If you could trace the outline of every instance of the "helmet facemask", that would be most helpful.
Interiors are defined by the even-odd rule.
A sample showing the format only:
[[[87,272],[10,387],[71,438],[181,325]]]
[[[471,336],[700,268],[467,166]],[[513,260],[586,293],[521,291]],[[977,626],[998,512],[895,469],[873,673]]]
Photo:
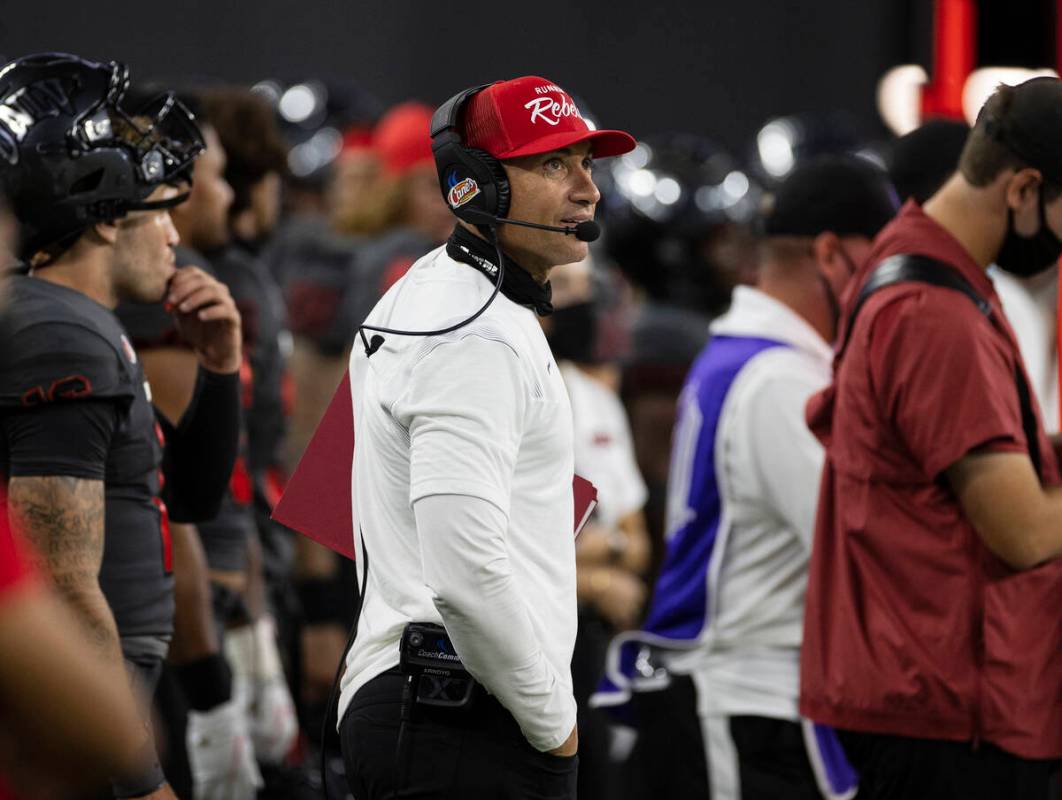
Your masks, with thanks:
[[[127,68],[115,62],[102,64],[63,54],[43,54],[17,60],[0,71],[0,175],[22,229],[21,258],[28,259],[44,250],[46,261],[54,260],[95,223],[117,220],[131,211],[169,208],[185,200],[187,192],[161,202],[145,200],[161,185],[189,184],[192,163],[206,145],[192,114],[171,92],[162,94],[133,110],[122,104],[130,82]]]

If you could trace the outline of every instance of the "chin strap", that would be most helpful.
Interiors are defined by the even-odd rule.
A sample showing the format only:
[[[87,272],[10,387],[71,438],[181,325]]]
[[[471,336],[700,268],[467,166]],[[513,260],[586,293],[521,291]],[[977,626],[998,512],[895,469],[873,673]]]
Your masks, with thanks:
[[[152,201],[141,201],[130,203],[122,201],[100,201],[88,206],[89,213],[98,221],[122,219],[129,211],[146,211],[170,209],[183,203],[190,197],[190,191],[185,191],[171,198]],[[47,267],[69,249],[94,221],[71,232],[52,244],[43,247],[28,260],[28,271]]]
[[[185,202],[190,197],[190,192],[186,191],[171,198],[163,200],[149,201],[142,201],[123,205],[129,211],[152,210],[170,209]]]

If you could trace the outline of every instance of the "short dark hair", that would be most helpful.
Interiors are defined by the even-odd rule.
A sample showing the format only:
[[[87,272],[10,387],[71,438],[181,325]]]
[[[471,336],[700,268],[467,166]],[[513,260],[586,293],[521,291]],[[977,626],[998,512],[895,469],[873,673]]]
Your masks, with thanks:
[[[273,110],[265,100],[251,90],[241,87],[209,87],[198,92],[205,117],[216,130],[227,155],[226,179],[233,189],[234,197],[230,214],[235,214],[250,207],[250,189],[272,171],[283,177],[287,164],[287,150],[280,135]]]
[[[1003,128],[1013,105],[1016,87],[1000,84],[982,108],[962,150],[959,161],[959,170],[967,181],[974,186],[981,187],[989,185],[1006,169],[1018,170],[1033,167],[1014,152],[1003,140],[998,132]],[[1062,186],[1048,180],[1045,175],[1043,179],[1044,202],[1050,202],[1062,194]]]

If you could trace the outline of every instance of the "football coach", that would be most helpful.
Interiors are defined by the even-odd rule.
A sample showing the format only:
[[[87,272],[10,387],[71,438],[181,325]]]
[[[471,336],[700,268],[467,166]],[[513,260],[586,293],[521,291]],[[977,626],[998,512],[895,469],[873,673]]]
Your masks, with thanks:
[[[422,257],[380,300],[359,330],[350,365],[356,445],[351,489],[362,612],[345,665],[339,711],[341,740],[350,788],[359,800],[391,798],[575,798],[577,761],[576,709],[569,667],[576,633],[576,572],[573,534],[572,419],[564,383],[536,318],[551,313],[549,277],[552,267],[582,260],[599,231],[593,220],[599,195],[592,176],[593,159],[624,154],[636,144],[626,132],[590,130],[569,94],[546,78],[528,76],[461,91],[435,111],[430,132],[442,191],[458,222],[446,244]]]

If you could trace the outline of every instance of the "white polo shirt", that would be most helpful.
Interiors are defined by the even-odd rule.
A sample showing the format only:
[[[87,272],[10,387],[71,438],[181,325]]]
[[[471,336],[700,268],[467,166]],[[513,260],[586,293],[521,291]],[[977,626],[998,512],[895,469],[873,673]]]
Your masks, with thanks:
[[[412,620],[445,624],[467,669],[512,712],[531,744],[544,751],[561,745],[576,721],[570,666],[576,631],[576,582],[573,525],[571,409],[564,384],[533,311],[498,295],[486,312],[473,323],[443,336],[417,337],[384,334],[384,345],[368,358],[359,338],[352,351],[350,369],[355,425],[355,454],[352,483],[357,559],[362,564],[361,533],[368,553],[368,574],[357,639],[348,656],[340,703],[340,719],[356,691],[367,681],[399,663],[398,644],[403,627]],[[449,258],[443,246],[422,258],[390,289],[368,316],[366,323],[407,330],[442,329],[475,313],[494,289],[478,270]]]

